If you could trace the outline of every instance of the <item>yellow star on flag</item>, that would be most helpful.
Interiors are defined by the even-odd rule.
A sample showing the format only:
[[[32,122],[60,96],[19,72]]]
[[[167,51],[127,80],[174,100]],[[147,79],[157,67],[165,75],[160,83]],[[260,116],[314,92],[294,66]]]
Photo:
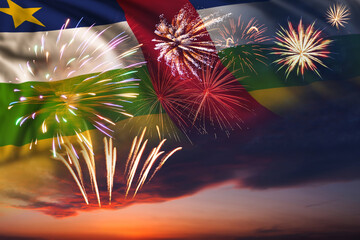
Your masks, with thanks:
[[[11,0],[7,0],[9,7],[10,8],[0,8],[0,12],[2,12],[12,16],[15,28],[16,28],[24,22],[27,21],[44,27],[46,26],[33,16],[34,13],[41,9],[41,7],[39,8],[23,8],[12,1]]]

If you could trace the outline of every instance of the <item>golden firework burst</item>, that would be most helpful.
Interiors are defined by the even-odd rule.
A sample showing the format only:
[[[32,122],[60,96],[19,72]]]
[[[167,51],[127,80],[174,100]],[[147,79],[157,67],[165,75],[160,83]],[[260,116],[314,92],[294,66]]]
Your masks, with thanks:
[[[331,6],[330,6],[326,14],[327,19],[330,24],[338,29],[340,28],[338,27],[345,27],[345,26],[350,18],[349,19],[350,13],[350,12],[347,6],[342,4],[335,4]]]
[[[284,29],[281,25],[281,30],[278,30],[275,43],[278,46],[273,48],[274,52],[271,54],[279,55],[280,59],[276,60],[275,63],[282,65],[279,70],[286,66],[286,79],[289,75],[296,67],[298,76],[300,72],[303,76],[306,69],[313,71],[320,76],[317,65],[327,67],[320,58],[328,58],[330,53],[327,48],[332,41],[321,37],[321,31],[314,28],[315,21],[305,29],[301,19],[298,26],[298,28],[294,28],[290,21],[288,24],[288,29]]]

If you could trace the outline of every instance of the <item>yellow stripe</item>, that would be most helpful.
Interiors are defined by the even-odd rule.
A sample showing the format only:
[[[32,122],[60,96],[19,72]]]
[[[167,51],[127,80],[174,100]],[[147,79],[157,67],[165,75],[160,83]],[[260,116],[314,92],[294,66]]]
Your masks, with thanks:
[[[250,93],[259,103],[275,113],[280,115],[284,115],[307,108],[310,106],[318,104],[324,101],[343,97],[349,94],[349,84],[354,85],[354,91],[357,91],[360,84],[360,77],[344,82],[342,81],[331,81],[317,82],[304,86],[287,87],[267,89],[252,91]]]
[[[150,140],[157,140],[166,138],[166,139],[174,141],[185,138],[168,116],[165,114],[161,115],[157,114],[150,114],[152,115],[138,116],[117,122],[114,128],[115,132],[113,135],[116,142],[121,145],[120,151],[124,154],[128,154],[130,145],[134,137],[140,133],[145,126],[147,127],[146,137]],[[37,145],[32,144],[32,149],[30,150],[30,143],[22,146],[17,146],[9,145],[0,147],[0,164],[9,162],[15,159],[27,158],[29,154],[33,157],[44,158],[51,158],[52,154],[51,153],[53,139],[44,139],[38,141]],[[103,137],[105,136],[95,129],[82,132],[85,137],[90,135],[93,142],[94,150],[103,149]],[[77,140],[77,136],[70,136],[69,140],[75,143]],[[158,130],[159,128],[162,136],[159,136]]]

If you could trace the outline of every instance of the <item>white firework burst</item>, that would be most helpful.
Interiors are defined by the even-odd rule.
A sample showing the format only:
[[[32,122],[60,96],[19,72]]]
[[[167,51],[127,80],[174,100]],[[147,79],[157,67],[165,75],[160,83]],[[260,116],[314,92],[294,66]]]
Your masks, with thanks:
[[[320,74],[317,68],[317,64],[326,67],[321,58],[328,58],[330,53],[327,48],[332,41],[321,37],[321,31],[313,29],[315,22],[310,25],[305,29],[301,19],[298,26],[299,27],[294,28],[290,21],[288,24],[288,29],[281,28],[277,33],[275,44],[278,46],[272,49],[275,51],[271,54],[279,55],[281,58],[274,62],[282,66],[280,68],[286,67],[286,78],[296,67],[297,71],[297,74],[301,73],[303,76],[306,69],[309,69],[320,76]]]
[[[351,14],[349,9],[346,5],[340,4],[335,4],[331,6],[330,6],[326,14],[327,19],[330,24],[338,29],[340,28],[338,27],[345,27],[345,23],[346,25],[349,19],[350,20],[349,16]]]
[[[206,28],[221,21],[225,17],[215,17],[211,15],[202,19],[197,14],[194,8],[189,6],[184,6],[172,20],[171,24],[162,16],[160,16],[160,22],[156,27],[155,34],[160,38],[152,39],[155,43],[155,49],[160,51],[158,59],[159,61],[164,59],[167,65],[171,67],[172,73],[174,75],[189,75],[188,72],[198,77],[197,70],[210,64],[213,57],[216,56],[216,49],[214,44],[211,40]]]

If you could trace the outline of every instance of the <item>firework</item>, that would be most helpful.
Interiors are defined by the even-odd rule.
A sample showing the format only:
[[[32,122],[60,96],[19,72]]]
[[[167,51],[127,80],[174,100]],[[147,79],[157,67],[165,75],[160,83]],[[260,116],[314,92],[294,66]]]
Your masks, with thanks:
[[[92,146],[90,138],[83,138],[81,142],[78,138],[78,143],[81,149],[80,156],[77,151],[75,147],[66,137],[65,140],[62,144],[65,149],[66,157],[67,155],[67,161],[61,153],[55,152],[53,158],[62,162],[67,168],[73,177],[79,188],[87,205],[89,202],[87,196],[83,178],[82,169],[79,160],[81,156],[86,164],[89,174],[92,188],[96,195],[99,207],[101,207],[101,203],[98,185],[97,183],[95,163],[94,154],[92,150]],[[74,167],[76,171],[75,174]]]
[[[72,167],[65,158],[61,155],[57,153],[55,153],[55,155],[54,159],[61,161],[67,168],[73,177],[75,181],[77,184],[86,204],[90,204],[89,203],[85,188],[83,185],[83,183],[79,181],[79,177],[75,172]]]
[[[28,48],[29,54],[32,57],[25,63],[19,65],[20,71],[16,80],[20,82],[34,81],[35,82],[44,82],[61,80],[76,76],[94,73],[101,74],[112,70],[130,67],[132,64],[137,65],[142,63],[134,62],[127,58],[130,54],[135,57],[140,45],[128,45],[130,38],[123,32],[114,37],[109,41],[105,40],[111,27],[99,31],[95,26],[84,28],[77,28],[65,31],[70,21],[68,19],[60,30],[56,38],[53,34],[45,33],[42,36],[38,44]]]
[[[148,142],[148,140],[143,141],[147,128],[145,127],[142,132],[140,136],[136,136],[133,141],[131,149],[126,163],[125,172],[125,176],[127,179],[127,185],[126,189],[125,198],[127,197],[132,184],[144,153],[146,147]],[[163,139],[158,145],[157,147],[153,148],[144,163],[140,173],[139,174],[137,185],[134,193],[133,198],[135,197],[137,193],[142,187],[146,181],[152,168],[157,160],[161,155],[165,153],[164,151],[160,151],[166,140],[167,139]],[[151,176],[149,182],[154,176],[161,168],[168,159],[170,157],[176,152],[182,149],[182,147],[178,147],[171,151],[162,158],[159,163],[157,167]]]
[[[305,70],[309,69],[320,76],[317,65],[327,67],[320,58],[327,58],[330,53],[327,48],[332,41],[321,38],[321,30],[315,30],[314,27],[315,22],[310,25],[305,29],[301,19],[297,29],[288,21],[288,29],[281,28],[281,30],[277,32],[276,41],[275,42],[278,47],[273,48],[273,54],[279,55],[281,58],[274,62],[281,65],[280,69],[286,67],[286,79],[295,68],[297,69],[297,75],[301,74],[304,75]]]
[[[217,55],[214,43],[212,42],[206,29],[208,27],[221,21],[225,17],[218,17],[210,16],[200,19],[193,7],[186,6],[180,10],[178,14],[174,16],[171,24],[162,16],[160,16],[160,22],[156,27],[155,34],[159,37],[153,40],[155,43],[155,50],[159,50],[160,52],[158,60],[164,59],[167,65],[171,67],[173,75],[189,75],[190,72],[195,76],[197,76],[197,70],[204,66],[209,65],[212,58]]]
[[[141,125],[146,125],[149,133],[156,133],[161,141],[162,139],[170,137],[180,141],[180,138],[178,126],[183,130],[187,124],[184,118],[184,114],[181,110],[185,107],[185,99],[182,93],[184,81],[180,81],[180,79],[172,75],[169,67],[162,68],[158,65],[157,67],[149,67],[149,73],[145,73],[139,86],[139,96],[136,100],[136,105],[138,106],[136,116],[145,115],[147,120]]]
[[[93,46],[101,37],[105,30],[92,33],[91,27],[81,31],[76,29],[71,38],[65,38],[63,32],[67,25],[68,20],[59,33],[55,43],[47,42],[46,33],[42,39],[40,45],[33,48],[37,57],[20,67],[23,71],[23,80],[20,75],[20,81],[38,81],[36,85],[29,84],[30,88],[21,90],[15,89],[17,94],[21,94],[18,101],[10,103],[9,109],[26,105],[27,113],[17,119],[16,124],[21,126],[32,120],[34,124],[41,127],[40,133],[53,138],[53,149],[54,155],[56,146],[61,146],[63,136],[70,135],[79,135],[90,128],[95,128],[111,138],[113,130],[108,125],[115,125],[114,121],[118,118],[119,114],[126,117],[133,117],[126,111],[126,107],[137,95],[136,90],[139,80],[131,78],[132,71],[127,68],[122,68],[124,64],[116,62],[136,52],[137,48],[132,48],[116,56],[112,59],[107,58],[105,54],[109,54],[128,38],[120,34],[107,43]],[[32,143],[37,141],[37,134],[30,145],[32,148]],[[87,75],[82,75],[85,68]],[[54,81],[65,79],[67,81]],[[139,64],[128,66],[132,67]]]
[[[267,29],[265,25],[259,24],[257,20],[253,18],[249,21],[244,21],[240,15],[237,20],[233,18],[230,18],[227,24],[222,24],[222,26],[218,31],[221,37],[215,41],[216,43],[221,49],[234,47],[234,49],[231,49],[230,58],[238,63],[243,72],[247,69],[251,71],[256,73],[254,66],[255,61],[266,64],[264,61],[266,58],[263,53],[263,50],[259,44],[270,40],[264,35]]]
[[[243,87],[238,83],[236,78],[234,78],[232,73],[225,68],[220,61],[216,61],[211,69],[210,67],[201,72],[201,81],[189,81],[189,82],[185,91],[188,98],[188,108],[190,112],[190,117],[192,118],[193,126],[197,127],[199,131],[206,133],[210,124],[215,129],[219,129],[227,131],[232,130],[236,127],[241,127],[243,123],[240,114],[242,110],[249,112],[253,111],[247,104],[247,100],[241,97],[241,92],[244,91]]]
[[[114,121],[110,119],[114,117],[114,113],[122,114],[127,117],[133,117],[124,108],[124,104],[128,104],[130,99],[135,98],[138,94],[126,92],[132,88],[136,88],[138,84],[135,80],[124,80],[104,79],[102,75],[89,79],[82,80],[79,82],[73,81],[49,83],[49,84],[33,86],[31,93],[27,96],[28,93],[24,92],[17,102],[10,103],[15,106],[29,105],[27,109],[31,112],[21,117],[16,121],[16,125],[23,126],[27,121],[32,120],[36,123],[41,121],[41,133],[49,135],[53,137],[53,148],[56,141],[60,146],[62,137],[70,134],[79,136],[89,128],[96,128],[107,136],[112,137],[112,131],[107,125],[115,125]]]
[[[335,4],[331,6],[330,6],[327,12],[326,11],[326,15],[328,22],[329,23],[333,26],[335,26],[338,30],[339,28],[340,27],[345,27],[345,26],[350,18],[349,19],[350,13],[350,12],[347,6],[342,4]]]
[[[182,147],[178,147],[174,149],[164,156],[161,160],[158,166],[153,173],[150,178],[149,181],[153,180],[152,179],[155,175],[162,167],[169,158],[176,152],[182,150]]]
[[[113,148],[112,145],[112,139],[107,140],[107,138],[104,138],[105,154],[106,165],[107,173],[107,182],[109,197],[109,204],[111,204],[112,192],[114,180],[115,171],[116,161],[117,160],[116,153],[116,147]]]
[[[147,144],[148,140],[146,140],[143,144],[143,139],[146,131],[145,127],[143,131],[138,140],[138,135],[134,138],[128,158],[126,162],[125,171],[125,176],[127,180],[127,189],[125,194],[125,198],[126,198],[128,194],[138,166],[142,155]]]

